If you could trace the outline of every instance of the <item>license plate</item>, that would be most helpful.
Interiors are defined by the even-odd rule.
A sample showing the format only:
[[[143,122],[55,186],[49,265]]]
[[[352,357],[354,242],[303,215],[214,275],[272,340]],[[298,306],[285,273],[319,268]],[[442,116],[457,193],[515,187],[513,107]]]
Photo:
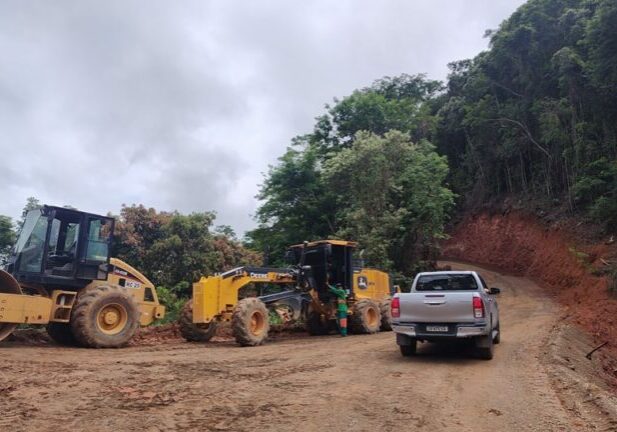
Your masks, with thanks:
[[[426,327],[426,331],[431,332],[448,332],[448,326],[441,326],[429,325],[427,326]]]

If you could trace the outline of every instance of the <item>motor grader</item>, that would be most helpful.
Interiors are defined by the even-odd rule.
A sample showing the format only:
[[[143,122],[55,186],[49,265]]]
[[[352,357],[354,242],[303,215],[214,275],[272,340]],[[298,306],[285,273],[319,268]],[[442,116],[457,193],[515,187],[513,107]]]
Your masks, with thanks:
[[[19,324],[45,324],[51,338],[60,344],[99,348],[111,348],[126,345],[139,328],[165,316],[165,308],[160,304],[153,284],[141,273],[123,261],[110,257],[110,246],[114,230],[114,218],[81,212],[73,209],[50,206],[44,206],[39,209],[28,211],[6,271],[0,270],[0,341],[8,337]]]
[[[181,333],[188,341],[208,341],[215,335],[218,324],[231,321],[232,332],[237,342],[243,346],[259,345],[267,339],[269,330],[269,314],[282,308],[286,309],[286,315],[295,319],[303,319],[307,330],[312,335],[325,335],[336,328],[336,299],[327,285],[339,285],[347,291],[348,297],[350,331],[357,333],[374,333],[380,330],[391,330],[390,299],[395,289],[391,282],[388,274],[378,270],[367,268],[353,258],[353,252],[357,245],[352,241],[325,240],[291,246],[285,255],[290,267],[282,268],[254,267],[241,267],[216,275],[202,278],[194,284],[192,300],[185,305],[179,321]],[[241,289],[251,284],[256,286],[271,285],[282,286],[279,293],[240,298]]]

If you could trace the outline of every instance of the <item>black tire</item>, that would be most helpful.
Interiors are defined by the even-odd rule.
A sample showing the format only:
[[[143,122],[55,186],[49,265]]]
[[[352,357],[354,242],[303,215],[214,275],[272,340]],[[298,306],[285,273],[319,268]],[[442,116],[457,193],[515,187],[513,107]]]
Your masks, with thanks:
[[[254,346],[262,344],[268,338],[269,326],[269,316],[268,309],[260,299],[253,297],[240,300],[234,310],[232,317],[232,332],[238,344],[242,346]]]
[[[417,348],[417,342],[414,338],[414,340],[412,340],[410,345],[399,345],[400,351],[402,355],[402,356],[407,357],[413,356],[416,354]]]
[[[67,346],[74,346],[79,345],[72,331],[72,329],[69,323],[64,323],[50,322],[46,327],[46,331],[53,341],[60,345]]]
[[[475,347],[477,357],[484,360],[491,360],[494,355],[494,347],[492,334],[490,334],[485,336],[481,336],[476,339],[476,349]],[[479,341],[482,341],[486,346],[481,347],[477,346]]]
[[[493,338],[493,343],[495,344],[499,344],[500,342],[500,334],[501,336],[500,328],[500,324],[498,323],[496,327],[497,333],[494,339]]]
[[[70,323],[73,335],[78,343],[84,347],[97,348],[116,348],[124,346],[133,338],[139,327],[140,312],[137,302],[129,293],[127,289],[114,285],[101,285],[85,288],[78,294],[76,302],[72,312]]]
[[[190,342],[208,342],[216,333],[218,324],[215,320],[209,323],[199,324],[193,323],[193,301],[189,300],[183,307],[178,321],[181,335],[186,340]]]
[[[328,320],[323,319],[321,314],[316,311],[309,310],[307,313],[306,324],[305,322],[307,332],[313,336],[321,335],[325,335],[330,334],[331,326]]]
[[[381,328],[380,326],[381,331],[392,331],[391,304],[391,300],[389,299],[380,303],[381,321]]]
[[[349,320],[350,330],[356,333],[372,334],[378,332],[381,326],[381,314],[379,306],[376,302],[370,299],[361,299],[354,305],[353,312]]]

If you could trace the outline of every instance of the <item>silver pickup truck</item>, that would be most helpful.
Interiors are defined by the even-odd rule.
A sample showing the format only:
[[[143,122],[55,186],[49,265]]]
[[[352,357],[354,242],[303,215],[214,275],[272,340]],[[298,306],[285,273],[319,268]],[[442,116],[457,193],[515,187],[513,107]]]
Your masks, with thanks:
[[[493,359],[494,344],[500,343],[499,309],[494,296],[500,292],[500,288],[489,288],[480,275],[473,271],[440,271],[419,273],[415,278],[410,293],[396,293],[391,303],[392,325],[402,356],[411,356],[415,354],[418,341],[445,342],[463,338],[473,338],[477,355],[484,359]]]

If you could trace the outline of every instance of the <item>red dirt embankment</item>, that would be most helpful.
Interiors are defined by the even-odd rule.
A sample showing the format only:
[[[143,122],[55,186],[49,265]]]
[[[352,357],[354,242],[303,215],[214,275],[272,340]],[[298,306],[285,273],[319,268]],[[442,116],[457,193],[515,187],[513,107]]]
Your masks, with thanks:
[[[451,233],[451,238],[442,245],[444,258],[494,266],[500,269],[532,278],[548,289],[567,310],[566,316],[589,332],[600,342],[608,341],[613,353],[617,352],[617,299],[608,292],[608,281],[606,277],[593,276],[592,272],[606,265],[608,256],[614,254],[613,247],[600,242],[595,244],[582,240],[574,224],[554,222],[548,225],[536,217],[517,211],[504,214],[483,213],[466,217]]]

